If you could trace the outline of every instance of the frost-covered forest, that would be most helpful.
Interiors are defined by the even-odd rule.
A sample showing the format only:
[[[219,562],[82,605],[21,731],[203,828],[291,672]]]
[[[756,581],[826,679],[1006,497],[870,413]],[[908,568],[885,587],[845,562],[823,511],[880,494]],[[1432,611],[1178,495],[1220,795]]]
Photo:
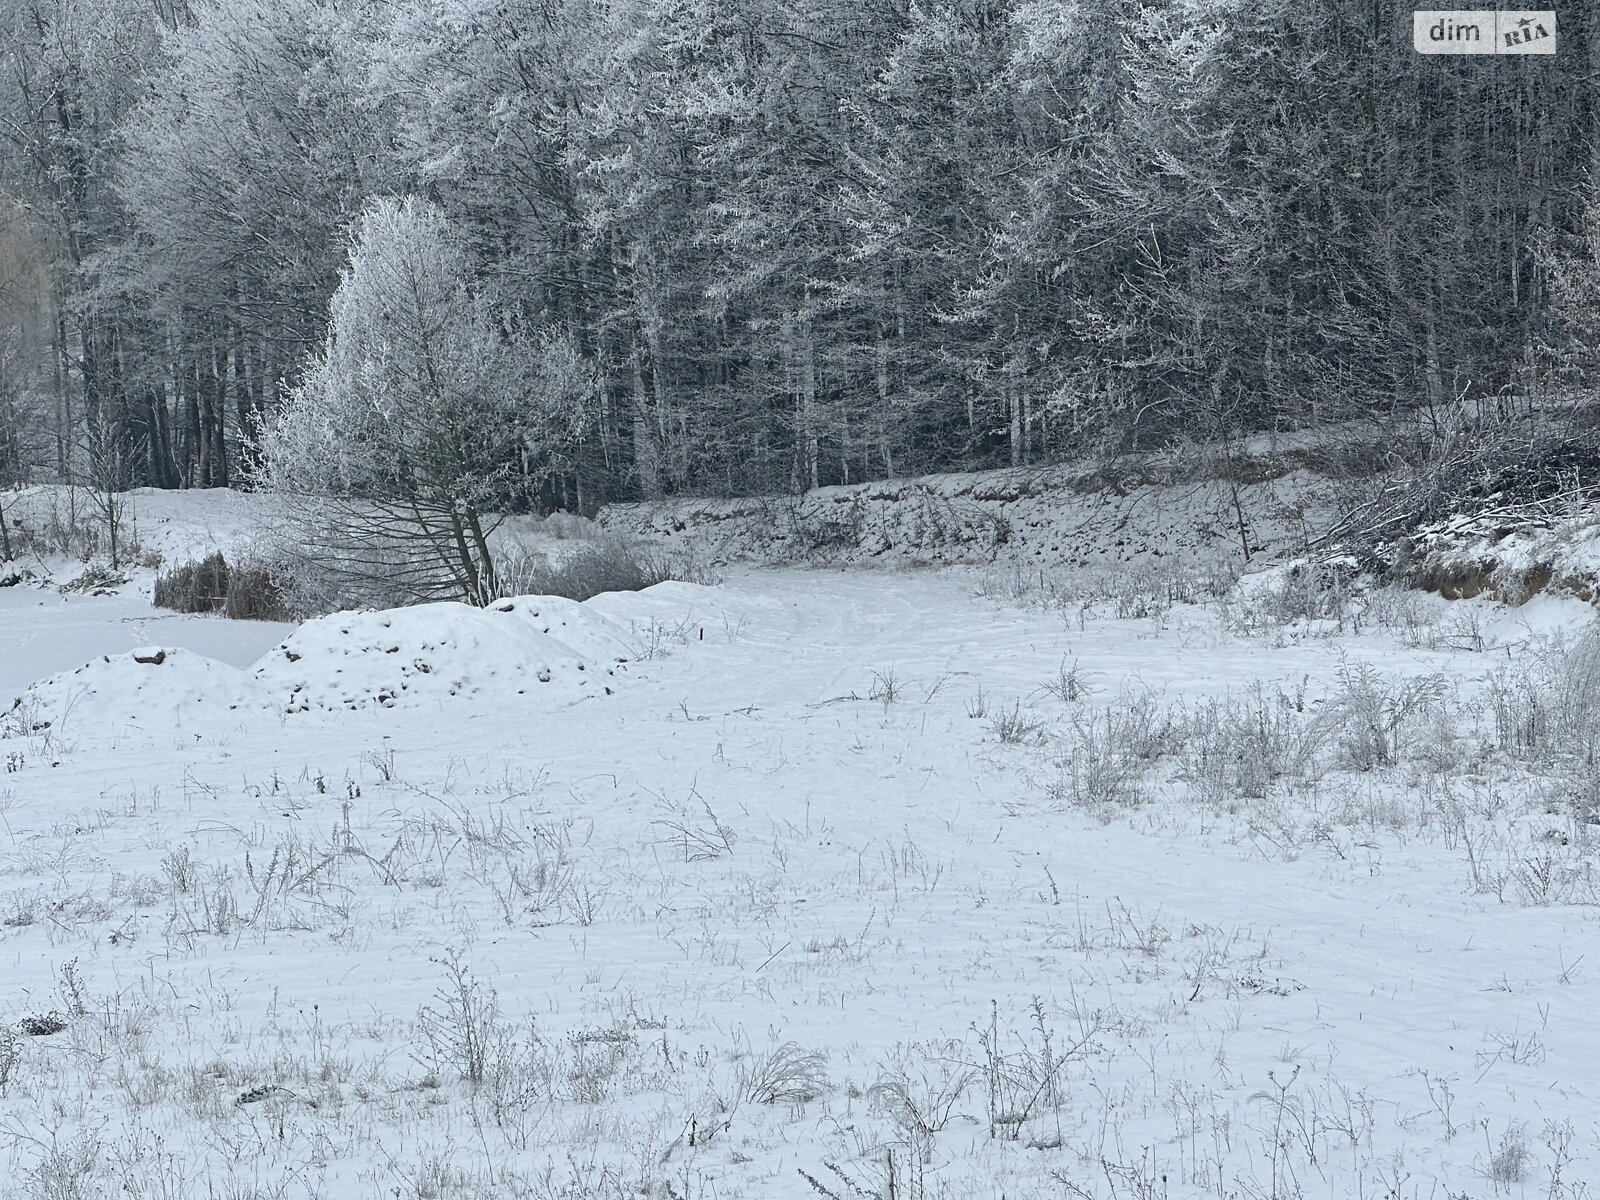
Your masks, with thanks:
[[[956,469],[1014,465],[1487,397],[1538,397],[1584,384],[1596,296],[1591,200],[1596,16],[1584,5],[1561,11],[1562,53],[1550,58],[1422,58],[1410,49],[1411,6],[1388,0],[1138,3],[1133,0],[432,0],[10,0],[0,8],[0,474],[13,482],[75,479],[117,488],[256,484],[263,426],[340,355],[329,339],[330,302],[379,200],[406,210],[447,261],[449,308],[474,331],[470,393],[493,396],[494,434],[474,449],[481,486],[500,509],[595,509],[606,501],[683,494],[745,495]]]

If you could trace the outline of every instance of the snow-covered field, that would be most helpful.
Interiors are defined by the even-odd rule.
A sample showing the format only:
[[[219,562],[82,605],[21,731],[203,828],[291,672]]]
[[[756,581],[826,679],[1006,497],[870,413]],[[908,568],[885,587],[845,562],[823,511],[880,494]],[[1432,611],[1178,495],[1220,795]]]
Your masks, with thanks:
[[[53,626],[81,662],[132,641],[182,649],[115,656],[27,690],[0,745],[0,1194],[33,1197],[770,1197],[1588,1196],[1600,1189],[1600,882],[1581,769],[1539,749],[1558,734],[1495,721],[1495,702],[1546,691],[1586,606],[1546,596],[1519,610],[1386,592],[1318,622],[1297,617],[1281,572],[1172,605],[1173,581],[1089,594],[964,573],[758,571],[707,588],[675,583],[577,605],[520,600],[498,615],[453,607],[326,619],[265,650],[257,627],[135,618],[126,599],[7,609],[0,662]]]

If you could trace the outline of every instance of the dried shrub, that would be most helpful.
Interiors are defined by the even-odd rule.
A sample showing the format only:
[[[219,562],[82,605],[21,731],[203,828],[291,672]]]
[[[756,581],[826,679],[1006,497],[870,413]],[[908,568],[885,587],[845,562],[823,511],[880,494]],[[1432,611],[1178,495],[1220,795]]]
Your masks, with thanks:
[[[608,538],[587,543],[551,561],[538,551],[515,548],[503,554],[499,567],[501,596],[528,595],[549,595],[582,601],[607,592],[640,590],[673,579],[705,582],[689,564],[618,538]]]
[[[285,621],[293,619],[286,598],[269,568],[247,564],[232,568],[222,610],[224,616],[231,619],[271,621]]]
[[[219,613],[231,619],[291,621],[294,615],[274,572],[269,566],[258,563],[230,565],[218,551],[201,560],[189,562],[158,575],[153,596],[155,606],[182,613]]]
[[[158,575],[154,590],[154,604],[158,607],[181,613],[207,613],[221,611],[226,601],[230,580],[230,570],[222,554],[218,551],[199,561],[190,561]]]
[[[823,1094],[827,1090],[826,1057],[822,1053],[806,1051],[796,1043],[788,1042],[756,1057],[740,1068],[740,1091],[743,1096],[760,1104],[805,1104]]]

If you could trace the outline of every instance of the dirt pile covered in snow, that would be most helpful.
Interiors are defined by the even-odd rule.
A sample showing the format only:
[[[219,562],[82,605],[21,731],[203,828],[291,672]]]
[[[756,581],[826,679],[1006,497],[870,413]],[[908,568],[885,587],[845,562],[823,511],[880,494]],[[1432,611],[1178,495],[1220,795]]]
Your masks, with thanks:
[[[533,596],[504,600],[485,610],[446,602],[394,610],[342,613],[308,622],[245,671],[183,649],[153,647],[107,656],[32,684],[0,711],[0,736],[114,734],[133,729],[157,731],[240,720],[240,715],[409,706],[477,697],[544,708],[611,693],[635,651],[629,633],[598,609],[560,598]]]
[[[1181,477],[1149,465],[1120,475],[1092,475],[1066,468],[1026,469],[948,475],[817,489],[799,497],[678,500],[610,506],[597,519],[608,531],[658,542],[716,562],[918,565],[995,564],[1034,568],[1066,566],[1100,568],[1170,559],[1241,560],[1299,551],[1308,530],[1326,519],[1323,479],[1305,470],[1235,484],[1222,479]]]
[[[521,597],[482,610],[450,601],[384,611],[335,614],[308,622],[257,663],[251,674],[275,707],[286,712],[404,706],[472,696],[535,697],[542,703],[567,703],[587,696],[610,694],[632,651],[625,635],[604,618],[572,602],[546,597]]]
[[[1530,508],[1486,508],[1482,512],[1456,515],[1379,548],[1379,567],[1387,577],[1412,587],[1437,593],[1448,599],[1469,599],[1483,594],[1509,605],[1519,605],[1544,592],[1572,595],[1590,603],[1600,597],[1600,512],[1593,508],[1560,514]]]
[[[182,729],[227,712],[259,705],[260,699],[247,675],[233,667],[184,649],[149,647],[101,657],[81,667],[37,681],[14,699],[0,724],[0,735],[50,734],[71,737],[93,734],[114,734],[130,729]]]

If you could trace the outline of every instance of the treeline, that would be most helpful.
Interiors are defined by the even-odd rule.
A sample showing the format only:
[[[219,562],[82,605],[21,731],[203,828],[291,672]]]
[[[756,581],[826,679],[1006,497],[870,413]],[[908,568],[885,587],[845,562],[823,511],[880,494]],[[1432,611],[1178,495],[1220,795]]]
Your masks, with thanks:
[[[249,483],[258,430],[322,345],[353,228],[374,197],[419,196],[446,215],[472,255],[475,288],[505,324],[575,348],[590,381],[555,437],[546,413],[516,453],[520,497],[564,508],[685,491],[742,493],[1052,458],[1569,384],[1584,359],[1594,287],[1586,201],[1596,139],[1597,15],[1566,6],[1557,57],[1418,57],[1411,48],[1411,5],[1385,0],[446,0],[11,0],[0,10],[0,478],[49,473],[112,485],[209,486]]]

